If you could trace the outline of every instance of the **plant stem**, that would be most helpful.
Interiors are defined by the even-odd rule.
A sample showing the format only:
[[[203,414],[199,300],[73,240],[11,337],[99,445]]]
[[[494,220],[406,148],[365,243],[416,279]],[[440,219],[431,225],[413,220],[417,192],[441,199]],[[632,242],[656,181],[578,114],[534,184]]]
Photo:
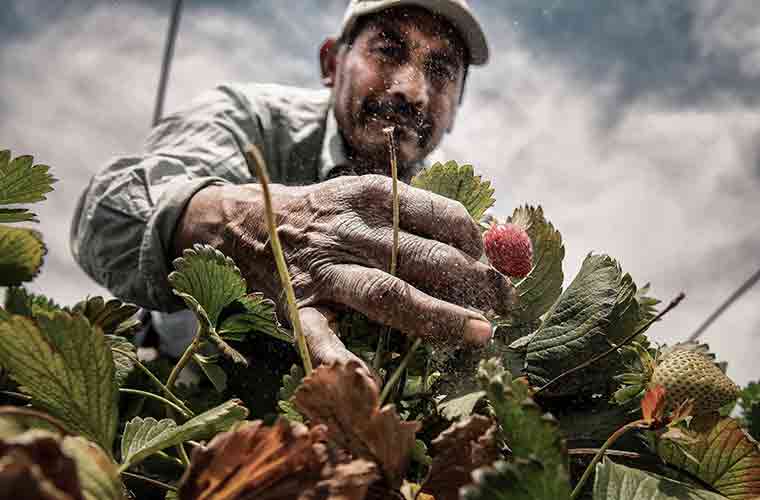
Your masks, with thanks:
[[[179,457],[181,461],[185,467],[189,467],[190,464],[190,460],[184,447],[184,443],[179,443],[176,447],[178,451]]]
[[[588,465],[579,481],[576,485],[571,495],[570,500],[574,500],[577,498],[596,465],[604,455],[606,450],[613,444],[623,435],[630,430],[636,428],[640,427],[645,424],[645,420],[636,420],[638,421],[631,422],[621,427],[611,435],[597,452],[589,465]]]
[[[126,356],[131,358],[135,365],[143,371],[151,380],[165,395],[172,402],[182,409],[181,413],[188,414],[190,419],[195,416],[195,413],[186,406],[184,402],[175,395],[141,362],[137,356],[127,351],[124,351],[117,348],[112,348],[112,351]]]
[[[15,398],[28,402],[32,400],[30,396],[20,393],[12,391],[0,391],[0,394],[11,397]]]
[[[179,489],[174,486],[168,484],[145,476],[124,471],[120,473],[125,476],[141,480],[154,485],[161,487],[170,491],[176,491]]]
[[[70,434],[65,427],[65,426],[61,421],[50,415],[30,408],[19,407],[15,406],[0,406],[0,415],[6,415],[37,418],[50,424],[59,430],[61,434],[65,436]]]
[[[382,406],[390,394],[393,388],[396,384],[410,361],[412,356],[421,343],[422,339],[418,337],[414,342],[411,347],[406,353],[400,364],[394,372],[392,376],[383,388],[380,398],[380,406]]]
[[[193,418],[188,413],[179,406],[167,399],[159,395],[141,390],[125,388],[120,388],[118,392],[129,394],[133,394],[151,398],[161,402],[171,407],[181,414],[187,419]]]
[[[274,215],[269,187],[269,178],[266,165],[260,151],[255,145],[251,144],[247,149],[247,154],[254,164],[257,177],[262,188],[265,205],[265,212],[272,249],[281,282],[285,293],[293,327],[295,331],[298,349],[304,368],[305,376],[311,375],[312,365],[301,322],[294,291],[277,231],[277,226]]]
[[[166,385],[167,390],[171,391],[172,388],[176,380],[180,373],[189,362],[200,346],[201,339],[205,333],[205,329],[201,321],[199,321],[197,331],[190,345],[186,349],[177,363],[172,370],[167,380]]]
[[[615,352],[635,339],[639,335],[645,331],[655,322],[659,320],[666,314],[675,307],[685,298],[685,294],[681,292],[656,316],[642,326],[638,328],[621,342],[608,349],[608,350],[562,373],[535,391],[535,395],[554,385],[560,380],[582,369],[583,369]]]

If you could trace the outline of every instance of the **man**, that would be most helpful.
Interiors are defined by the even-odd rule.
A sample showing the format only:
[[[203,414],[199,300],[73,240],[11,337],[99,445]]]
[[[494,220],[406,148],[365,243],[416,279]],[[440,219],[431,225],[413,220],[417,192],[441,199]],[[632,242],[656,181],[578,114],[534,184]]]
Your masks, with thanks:
[[[252,289],[262,291],[280,305],[280,317],[287,317],[264,220],[261,190],[243,151],[251,143],[262,151],[273,182],[272,197],[285,255],[293,281],[311,353],[316,363],[353,358],[329,326],[335,310],[350,308],[409,335],[473,345],[484,345],[491,337],[490,325],[479,311],[507,312],[513,290],[507,278],[478,261],[483,251],[478,228],[460,204],[404,184],[400,188],[401,229],[397,277],[388,274],[392,237],[389,157],[384,128],[395,126],[400,177],[407,182],[452,128],[469,66],[487,62],[488,50],[483,32],[464,0],[352,0],[347,10],[339,39],[328,38],[319,49],[324,90],[316,91],[268,85],[222,86],[164,120],[152,132],[143,155],[118,158],[94,177],[79,203],[72,231],[72,250],[78,262],[94,278],[117,296],[153,310],[176,311],[182,307],[166,281],[173,259],[195,243],[210,244],[234,259]]]

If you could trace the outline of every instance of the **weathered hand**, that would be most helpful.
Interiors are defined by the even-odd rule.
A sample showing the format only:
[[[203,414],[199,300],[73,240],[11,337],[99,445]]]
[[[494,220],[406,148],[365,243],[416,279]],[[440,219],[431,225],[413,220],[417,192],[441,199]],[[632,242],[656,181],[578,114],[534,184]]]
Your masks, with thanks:
[[[490,326],[483,315],[465,307],[505,314],[514,300],[514,289],[507,278],[478,260],[482,253],[481,237],[477,226],[460,203],[400,183],[400,229],[397,277],[388,274],[392,248],[392,215],[391,180],[385,176],[365,175],[340,177],[326,182],[302,187],[271,186],[279,236],[292,278],[299,307],[321,306],[325,308],[348,307],[361,312],[374,321],[397,329],[409,335],[480,345],[491,339]],[[196,241],[212,244],[234,259],[253,289],[261,290],[281,304],[281,290],[264,221],[260,186],[252,184],[243,186],[217,186],[204,189],[192,199],[175,238],[175,246],[178,251]],[[337,345],[326,333],[322,336],[334,351]]]

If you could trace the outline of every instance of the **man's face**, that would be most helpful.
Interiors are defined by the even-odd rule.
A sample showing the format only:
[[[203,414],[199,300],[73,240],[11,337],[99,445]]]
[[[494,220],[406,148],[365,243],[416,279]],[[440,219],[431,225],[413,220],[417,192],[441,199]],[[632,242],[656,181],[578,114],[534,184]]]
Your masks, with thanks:
[[[335,115],[340,129],[353,157],[387,174],[387,137],[383,129],[395,125],[399,160],[403,171],[405,165],[423,158],[439,144],[445,132],[452,127],[462,90],[464,74],[464,51],[461,40],[448,22],[423,9],[404,8],[385,11],[368,19],[350,47],[341,47],[335,57],[332,75],[327,75],[327,84],[334,87]]]

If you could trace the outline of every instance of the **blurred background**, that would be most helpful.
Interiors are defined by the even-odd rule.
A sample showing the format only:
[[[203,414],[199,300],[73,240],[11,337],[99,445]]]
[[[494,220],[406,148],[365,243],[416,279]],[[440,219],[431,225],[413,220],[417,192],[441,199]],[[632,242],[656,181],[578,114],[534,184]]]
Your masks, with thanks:
[[[649,332],[654,341],[673,342],[686,339],[720,303],[760,268],[760,9],[752,2],[737,0],[471,0],[472,5],[485,27],[493,55],[489,66],[473,69],[455,128],[442,146],[447,158],[470,163],[496,186],[496,214],[505,216],[522,203],[539,204],[564,237],[566,284],[571,281],[588,251],[608,253],[641,285],[651,281],[651,293],[666,303],[682,289],[688,298]],[[91,176],[113,155],[139,153],[151,123],[172,0],[4,0],[0,15],[0,148],[35,156],[36,162],[48,164],[60,180],[46,202],[34,206],[49,250],[43,271],[30,287],[67,305],[88,295],[107,294],[80,270],[69,253],[68,234],[76,200]],[[166,113],[223,81],[255,81],[319,87],[317,49],[324,37],[337,32],[346,0],[184,0],[164,109]],[[759,285],[742,296],[701,337],[728,365],[728,375],[741,384],[760,378],[760,289]]]

